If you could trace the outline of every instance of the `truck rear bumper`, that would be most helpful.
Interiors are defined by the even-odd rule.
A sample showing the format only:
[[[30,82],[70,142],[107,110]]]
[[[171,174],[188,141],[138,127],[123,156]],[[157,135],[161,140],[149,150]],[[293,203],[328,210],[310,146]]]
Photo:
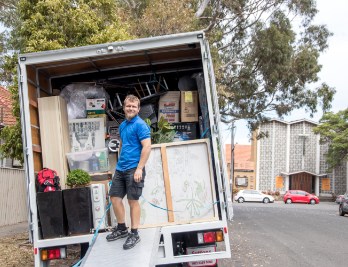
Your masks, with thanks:
[[[229,258],[231,257],[229,238],[227,225],[225,221],[215,221],[211,222],[207,222],[186,224],[180,225],[166,226],[162,227],[160,232],[162,236],[157,258],[156,265],[166,264],[173,263],[177,263],[201,261],[205,261],[209,262],[216,259]],[[216,251],[214,250],[208,250],[203,253],[196,254],[190,254],[174,255],[173,240],[173,236],[177,233],[184,233],[202,231],[216,230],[217,229],[222,229],[224,236],[224,241],[218,243]]]

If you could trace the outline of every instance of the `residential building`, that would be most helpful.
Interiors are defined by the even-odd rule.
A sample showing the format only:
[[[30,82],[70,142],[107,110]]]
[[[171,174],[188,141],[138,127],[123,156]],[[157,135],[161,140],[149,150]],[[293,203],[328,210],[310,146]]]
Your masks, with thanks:
[[[16,122],[16,118],[13,116],[12,111],[12,104],[11,93],[5,88],[1,86],[0,87],[0,132],[4,127],[14,125]],[[18,161],[7,158],[3,158],[5,159],[0,159],[0,167],[14,167],[14,165],[19,165]],[[1,144],[2,140],[0,140]]]
[[[253,154],[254,156],[253,149],[254,147],[251,145],[242,145],[236,144],[234,147],[234,168],[233,189],[255,189],[256,187],[254,161]],[[226,144],[225,146],[226,156],[226,160],[228,168],[228,174],[231,179],[230,170],[231,172],[231,144]]]

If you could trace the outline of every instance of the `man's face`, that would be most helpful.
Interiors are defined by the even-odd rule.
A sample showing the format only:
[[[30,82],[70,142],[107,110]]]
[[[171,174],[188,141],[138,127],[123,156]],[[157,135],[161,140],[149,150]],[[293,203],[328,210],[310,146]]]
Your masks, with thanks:
[[[131,120],[133,118],[139,113],[140,109],[140,108],[137,101],[134,101],[126,100],[123,109],[127,120]]]

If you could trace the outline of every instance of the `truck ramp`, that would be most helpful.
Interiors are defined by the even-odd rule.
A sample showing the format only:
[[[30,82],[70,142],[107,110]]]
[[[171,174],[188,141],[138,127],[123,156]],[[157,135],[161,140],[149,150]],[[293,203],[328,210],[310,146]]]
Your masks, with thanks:
[[[81,264],[84,267],[120,266],[125,267],[140,267],[155,266],[155,261],[158,251],[158,246],[160,239],[160,228],[148,228],[146,229],[140,229],[139,233],[141,240],[136,246],[128,250],[124,250],[123,247],[126,238],[122,238],[118,240],[109,242],[106,240],[106,236],[109,232],[98,234],[94,244],[87,252]]]

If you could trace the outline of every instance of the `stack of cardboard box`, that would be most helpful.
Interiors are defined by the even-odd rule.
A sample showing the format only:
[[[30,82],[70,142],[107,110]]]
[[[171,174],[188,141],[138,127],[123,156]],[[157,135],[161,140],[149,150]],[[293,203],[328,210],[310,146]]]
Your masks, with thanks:
[[[170,91],[161,97],[159,101],[159,112],[158,117],[164,117],[173,126],[176,131],[176,134],[173,141],[181,141],[197,139],[197,135],[198,111],[198,91]]]

